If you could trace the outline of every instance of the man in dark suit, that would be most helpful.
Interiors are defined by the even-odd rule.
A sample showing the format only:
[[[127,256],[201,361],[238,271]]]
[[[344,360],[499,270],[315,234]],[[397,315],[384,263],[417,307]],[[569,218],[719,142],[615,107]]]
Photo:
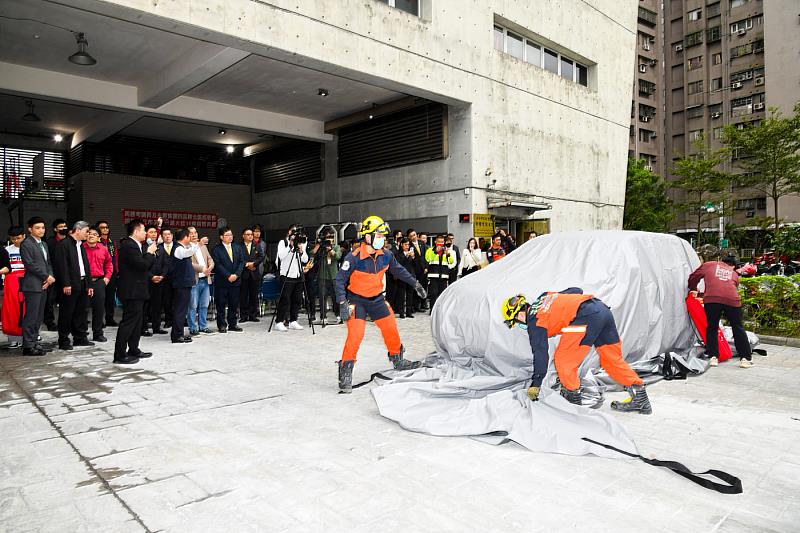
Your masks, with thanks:
[[[241,278],[240,303],[240,322],[252,321],[257,322],[261,321],[257,318],[258,292],[261,284],[260,267],[264,259],[264,255],[260,248],[254,243],[254,232],[252,228],[246,227],[242,233],[243,242],[241,246],[243,252],[244,262],[244,267]]]
[[[80,221],[74,223],[72,231],[67,238],[63,239],[56,244],[53,266],[59,299],[58,337],[58,345],[60,350],[72,350],[74,346],[94,346],[94,343],[88,340],[88,329],[87,314],[89,306],[89,300],[93,294],[93,290],[89,286],[89,281],[91,277],[90,267],[86,251],[82,244],[86,239],[89,227],[88,222]],[[73,344],[70,343],[70,334],[72,334]]]
[[[142,328],[144,304],[148,297],[148,272],[152,264],[158,246],[154,243],[150,244],[145,251],[143,246],[146,236],[143,222],[137,219],[127,223],[128,237],[121,239],[118,251],[119,276],[118,285],[118,293],[123,305],[123,316],[117,332],[115,345],[114,364],[134,364],[141,358],[153,356],[151,352],[142,352],[139,348],[139,344]]]
[[[172,287],[170,277],[170,271],[172,260],[172,253],[174,246],[172,229],[168,228],[162,228],[161,233],[164,242],[158,245],[154,260],[149,272],[150,279],[149,288],[149,313],[153,334],[164,334],[168,332],[161,328],[161,315],[163,310],[165,324],[171,323],[172,311]]]
[[[215,263],[214,272],[214,296],[216,304],[218,332],[223,333],[230,331],[239,332],[243,329],[237,326],[237,311],[240,294],[241,277],[244,267],[243,251],[237,244],[233,243],[233,233],[230,227],[224,227],[219,230],[221,243],[212,250],[212,257]],[[227,322],[226,319],[226,305],[227,307]]]
[[[185,334],[184,330],[186,323],[192,288],[195,284],[195,273],[192,263],[192,258],[199,247],[197,243],[190,243],[189,229],[182,228],[175,234],[175,242],[171,252],[171,261],[169,274],[172,290],[172,322],[171,339],[173,343],[183,343],[192,342],[191,336]]]
[[[55,256],[56,245],[67,237],[69,233],[69,229],[66,220],[57,217],[52,223],[53,235],[45,241],[47,246],[51,264],[53,264]],[[54,284],[49,287],[47,292],[44,315],[44,323],[50,331],[57,331],[58,327],[55,320],[55,315],[54,308],[59,299],[57,292],[57,288]]]
[[[22,323],[23,345],[23,355],[40,356],[46,353],[38,341],[40,327],[44,319],[44,314],[47,292],[48,288],[55,283],[49,252],[46,245],[42,240],[45,233],[45,221],[40,217],[33,217],[28,222],[28,229],[30,234],[20,245],[20,252],[25,268],[25,274],[22,280],[20,290],[24,294],[25,302],[25,312]]]

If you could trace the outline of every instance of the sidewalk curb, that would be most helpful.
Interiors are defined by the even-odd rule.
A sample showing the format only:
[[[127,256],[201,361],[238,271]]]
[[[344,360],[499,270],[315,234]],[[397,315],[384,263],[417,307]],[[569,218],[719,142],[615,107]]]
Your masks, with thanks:
[[[800,339],[792,337],[783,337],[773,336],[767,335],[757,334],[761,342],[768,344],[800,348]]]

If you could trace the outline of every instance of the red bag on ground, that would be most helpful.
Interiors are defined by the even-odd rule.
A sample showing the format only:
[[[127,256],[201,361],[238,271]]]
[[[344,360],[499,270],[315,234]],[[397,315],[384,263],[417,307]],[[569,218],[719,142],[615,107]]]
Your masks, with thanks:
[[[4,283],[4,292],[2,304],[2,330],[6,335],[15,336],[22,336],[21,324],[24,313],[24,297],[22,292],[20,292],[20,281],[25,272],[23,271],[13,271],[5,276]]]
[[[702,302],[697,298],[689,294],[686,299],[686,305],[689,314],[698,331],[704,345],[706,344],[706,337],[707,321]],[[718,344],[719,354],[718,359],[720,362],[728,360],[732,357],[732,351],[726,339],[722,328],[718,328]]]

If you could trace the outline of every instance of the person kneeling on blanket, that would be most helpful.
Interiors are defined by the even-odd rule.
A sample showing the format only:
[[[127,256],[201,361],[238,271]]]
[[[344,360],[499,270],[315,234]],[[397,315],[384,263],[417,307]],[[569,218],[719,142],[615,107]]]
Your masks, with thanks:
[[[582,289],[572,287],[560,292],[545,292],[530,304],[522,294],[505,299],[502,310],[503,320],[510,329],[517,327],[527,331],[534,358],[534,371],[528,395],[533,402],[538,399],[539,391],[549,365],[548,337],[562,335],[554,356],[554,363],[561,385],[561,395],[571,403],[581,405],[580,379],[578,373],[579,367],[593,345],[598,353],[601,367],[616,381],[625,387],[630,396],[627,400],[612,402],[612,409],[651,415],[652,409],[642,380],[623,359],[620,340],[613,316],[609,308],[600,300],[588,294],[583,294]]]

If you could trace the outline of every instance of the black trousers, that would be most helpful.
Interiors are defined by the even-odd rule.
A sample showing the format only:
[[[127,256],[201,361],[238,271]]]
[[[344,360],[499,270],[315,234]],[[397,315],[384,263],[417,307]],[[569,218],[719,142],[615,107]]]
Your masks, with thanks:
[[[240,291],[240,315],[242,319],[246,318],[251,319],[256,317],[258,313],[258,298],[259,284],[254,271],[253,275],[243,276],[241,280]]]
[[[107,323],[113,320],[115,311],[116,303],[117,281],[118,276],[115,272],[111,278],[108,285],[105,286],[105,318]]]
[[[107,286],[104,282],[103,277],[96,280],[91,280],[89,285],[93,290],[93,295],[91,299],[90,305],[92,313],[92,332],[95,337],[103,334],[103,326],[105,314],[105,303]]]
[[[69,337],[71,333],[74,341],[86,340],[88,337],[88,320],[87,315],[89,306],[88,285],[84,279],[80,288],[73,288],[70,295],[63,294],[63,288],[57,288],[60,293],[59,298],[58,339],[59,344],[69,342]]]
[[[439,296],[448,286],[449,278],[429,278],[428,291],[428,295],[430,302],[431,313],[435,304],[435,303]]]
[[[39,331],[44,318],[47,295],[47,291],[37,292],[23,291],[25,302],[25,313],[23,317],[22,324],[23,348],[34,348],[38,343]]]
[[[173,341],[184,336],[184,329],[186,324],[187,316],[191,295],[191,287],[172,288],[172,307],[171,311],[172,321],[171,337]]]
[[[168,324],[171,323],[172,311],[173,307],[172,302],[173,291],[171,283],[166,279],[158,283],[150,283],[149,316],[153,331],[161,329],[161,314],[164,313],[164,322]]]
[[[737,353],[737,357],[752,360],[752,353],[749,341],[745,330],[743,326],[741,307],[735,307],[719,303],[705,303],[704,306],[707,320],[706,343],[706,352],[709,357],[719,357],[718,336],[718,331],[720,318],[723,313],[731,326]]]
[[[299,314],[299,310],[302,304],[303,296],[303,284],[299,278],[289,278],[281,275],[280,280],[282,291],[278,302],[276,319],[280,322],[293,321],[297,321]]]
[[[400,281],[395,288],[395,301],[391,304],[395,312],[399,313],[402,316],[413,315],[415,308],[414,302],[417,295],[414,288]]]
[[[43,323],[47,325],[55,324],[55,305],[57,302],[57,289],[55,285],[51,285],[46,291],[46,297],[43,303]]]
[[[140,352],[139,343],[142,329],[145,299],[125,299],[122,303],[123,310],[122,319],[119,325],[115,341],[115,359],[121,358],[126,355],[126,347],[129,354],[135,356]]]
[[[334,280],[330,279],[319,279],[319,291],[320,313],[321,317],[325,317],[329,309],[327,299],[330,298],[334,314],[338,316],[339,312],[339,304],[335,296]]]
[[[215,284],[214,289],[214,296],[217,314],[216,319],[218,328],[222,328],[233,327],[237,325],[237,310],[239,306],[240,290],[240,286],[229,286],[223,287]],[[226,306],[227,308],[227,322],[226,319]]]

